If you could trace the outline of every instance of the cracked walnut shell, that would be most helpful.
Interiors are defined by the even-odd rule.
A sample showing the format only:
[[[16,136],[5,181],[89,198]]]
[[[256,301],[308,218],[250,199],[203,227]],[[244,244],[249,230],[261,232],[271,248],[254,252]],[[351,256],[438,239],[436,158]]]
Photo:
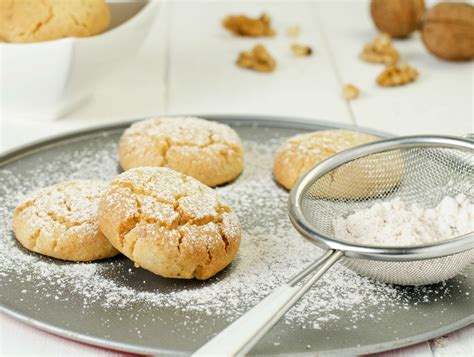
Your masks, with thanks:
[[[224,18],[222,22],[224,27],[236,35],[241,36],[257,37],[274,36],[275,32],[271,27],[271,20],[269,16],[264,13],[260,17],[256,19],[252,18],[242,15],[231,15]]]
[[[259,44],[254,47],[251,51],[245,52],[241,52],[237,60],[237,65],[244,68],[252,69],[256,71],[263,72],[273,72],[276,67],[276,61],[265,48],[264,46]]]
[[[393,46],[391,40],[391,35],[384,33],[377,36],[372,42],[365,45],[361,54],[361,58],[368,62],[375,63],[393,64],[398,62],[400,56],[399,55],[397,50]]]
[[[422,38],[425,45],[431,53],[443,59],[455,61],[464,61],[474,59],[474,6],[467,3],[439,3],[426,13],[422,26]]]
[[[407,84],[415,81],[418,76],[418,72],[413,68],[406,64],[399,65],[401,66],[391,65],[387,66],[381,74],[377,77],[376,82],[381,86],[387,87],[390,86],[398,86]]]
[[[100,229],[114,247],[134,262],[138,266],[164,277],[186,279],[196,278],[201,280],[208,279],[226,267],[235,257],[239,248],[241,232],[239,220],[230,207],[220,199],[216,192],[193,178],[170,169],[161,167],[141,167],[124,172],[115,178],[105,192],[99,204],[99,221]]]
[[[244,155],[242,143],[237,133],[230,127],[224,124],[193,117],[184,117],[180,118],[158,118],[145,120],[135,123],[123,133],[119,145],[119,155],[120,163],[125,171],[135,167],[150,166],[167,167],[191,176],[209,186],[214,186],[228,182],[236,178],[241,172],[243,168]]]
[[[387,33],[396,38],[403,38],[409,35],[416,30],[418,24],[425,11],[425,7],[424,0],[372,0],[370,7],[372,18],[377,28],[382,32]]]

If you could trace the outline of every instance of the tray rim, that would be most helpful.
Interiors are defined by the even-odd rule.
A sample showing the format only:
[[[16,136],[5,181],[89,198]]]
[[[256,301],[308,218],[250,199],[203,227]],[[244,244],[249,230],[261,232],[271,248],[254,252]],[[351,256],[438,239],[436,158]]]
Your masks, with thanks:
[[[259,115],[237,114],[233,115],[225,114],[201,114],[197,115],[187,114],[174,114],[172,115],[156,115],[143,117],[110,123],[102,125],[96,125],[86,128],[68,130],[62,133],[52,135],[20,145],[4,151],[0,151],[0,167],[13,160],[19,159],[24,155],[43,150],[61,143],[69,141],[74,141],[89,135],[96,135],[103,131],[109,131],[122,130],[128,127],[135,122],[157,117],[167,117],[176,118],[193,116],[224,123],[232,123],[247,124],[251,122],[275,127],[306,130],[316,130],[315,126],[324,127],[328,130],[335,129],[346,129],[375,135],[386,138],[395,136],[387,132],[373,129],[366,127],[330,121],[314,119],[307,117],[299,117],[264,115]]]
[[[394,136],[388,133],[360,126],[307,118],[284,116],[252,115],[202,114],[197,116],[207,119],[239,126],[273,127],[306,130],[317,130],[321,128],[334,129],[347,129],[377,135],[384,138]],[[181,351],[141,347],[132,344],[114,341],[68,330],[30,317],[26,314],[18,312],[14,307],[9,307],[0,301],[0,312],[15,319],[35,328],[75,341],[101,347],[110,348],[120,351],[145,354],[157,354],[188,355]],[[51,136],[22,145],[0,154],[0,167],[34,153],[39,152],[58,145],[81,140],[89,136],[97,136],[105,132],[110,133],[124,130],[134,122],[158,116],[153,116],[134,119],[74,130]],[[435,338],[457,330],[474,323],[474,314],[473,314],[451,324],[420,334],[399,340],[371,345],[318,352],[322,354],[341,355],[363,354],[387,351],[415,344]],[[166,117],[183,117],[192,115],[166,115]],[[307,355],[309,352],[300,352],[296,355]]]

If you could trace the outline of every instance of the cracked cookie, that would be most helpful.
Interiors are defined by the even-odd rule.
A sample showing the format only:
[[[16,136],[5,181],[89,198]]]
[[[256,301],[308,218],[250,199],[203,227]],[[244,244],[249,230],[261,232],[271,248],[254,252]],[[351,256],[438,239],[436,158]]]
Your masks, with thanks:
[[[288,139],[277,152],[275,157],[273,169],[274,176],[277,182],[289,190],[293,187],[297,180],[313,166],[324,159],[336,153],[355,146],[380,139],[373,135],[345,130],[330,130],[328,131],[319,131],[301,134],[295,136]]]
[[[15,209],[13,216],[13,227],[17,240],[28,250],[63,260],[82,261],[89,261],[111,257],[118,253],[99,230],[97,215],[98,204],[101,196],[108,184],[100,181],[78,180],[60,183],[35,192]]]
[[[167,167],[193,177],[211,187],[228,182],[236,178],[241,172],[243,168],[243,149],[241,141],[237,133],[229,126],[215,122],[193,117],[186,117],[182,118],[159,118],[146,120],[135,123],[125,131],[120,140],[119,149],[120,164],[125,171],[132,168],[146,166]]]
[[[112,245],[129,258],[138,266],[164,277],[186,279],[196,278],[201,280],[208,279],[227,266],[234,258],[239,248],[241,231],[238,218],[227,204],[223,202],[213,190],[191,177],[168,168],[156,167],[143,167],[132,169],[121,174],[113,180],[101,200],[99,206],[99,222],[100,228]]]
[[[6,42],[23,43],[47,41],[67,37],[85,37],[95,35],[101,33],[108,27],[110,18],[109,9],[104,0],[44,0],[40,1],[34,0],[0,0],[0,39]]]

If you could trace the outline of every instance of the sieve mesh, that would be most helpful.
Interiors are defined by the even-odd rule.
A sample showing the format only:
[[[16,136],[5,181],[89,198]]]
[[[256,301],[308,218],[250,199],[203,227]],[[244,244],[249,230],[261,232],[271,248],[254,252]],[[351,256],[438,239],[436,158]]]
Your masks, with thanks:
[[[305,219],[319,235],[335,240],[333,225],[334,219],[341,216],[346,217],[357,210],[372,207],[375,203],[393,199],[398,196],[409,205],[413,204],[425,208],[432,208],[438,204],[444,196],[455,196],[463,193],[474,202],[474,156],[472,150],[462,150],[453,148],[410,145],[410,146],[371,154],[344,163],[321,176],[302,190],[300,202],[301,212]],[[385,282],[408,285],[418,285],[438,282],[455,276],[474,259],[474,249],[468,249],[446,256],[420,260],[415,253],[412,260],[407,261],[406,257],[401,261],[386,261],[344,257],[341,262],[357,273]],[[354,245],[358,242],[347,242]]]

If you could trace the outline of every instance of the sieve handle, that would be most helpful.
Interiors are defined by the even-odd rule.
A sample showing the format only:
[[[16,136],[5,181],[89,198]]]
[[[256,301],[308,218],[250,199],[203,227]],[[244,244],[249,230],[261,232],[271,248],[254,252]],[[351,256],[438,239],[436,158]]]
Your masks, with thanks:
[[[342,257],[343,253],[339,251],[334,251],[330,250],[298,274],[287,283],[275,290],[259,303],[243,315],[195,352],[192,356],[207,356],[211,355],[228,356],[244,356],[279,320],[296,302],[328,269]],[[312,275],[304,284],[298,285],[296,284],[309,275]]]

